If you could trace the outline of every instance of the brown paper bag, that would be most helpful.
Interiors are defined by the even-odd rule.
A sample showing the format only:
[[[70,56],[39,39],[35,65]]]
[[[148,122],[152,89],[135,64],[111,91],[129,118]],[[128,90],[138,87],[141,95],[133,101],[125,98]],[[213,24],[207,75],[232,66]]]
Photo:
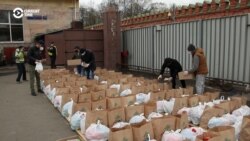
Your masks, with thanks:
[[[108,88],[110,89],[106,89],[106,97],[119,97],[119,93],[118,93],[117,89],[113,88]]]
[[[184,75],[184,72],[179,72],[178,74],[179,80],[183,80],[194,79],[194,74],[190,74]]]
[[[151,122],[142,122],[142,123],[134,125],[132,125],[133,135],[133,140],[136,141],[141,141],[148,140],[148,135],[150,135],[150,138],[153,139],[154,137],[153,128]]]
[[[189,96],[193,95],[194,91],[193,93],[194,89],[193,87],[186,87],[188,88],[183,88],[183,94],[187,95],[191,95]]]
[[[127,80],[129,82],[136,82],[137,80],[137,78],[135,77],[128,77]]]
[[[134,106],[131,106],[125,107],[125,113],[126,119],[125,117],[126,121],[129,121],[133,116],[142,114],[143,112],[144,114],[144,105],[138,105]]]
[[[150,101],[158,101],[166,99],[165,98],[165,91],[162,91],[158,92],[152,92],[150,96]]]
[[[219,126],[209,129],[210,132],[214,132],[219,134],[220,136],[220,141],[236,141],[235,132],[235,131],[234,127],[230,126]]]
[[[79,87],[85,86],[87,83],[87,81],[75,81],[75,85]]]
[[[177,89],[173,89],[174,93],[174,97],[182,97],[183,93],[183,89],[181,88]]]
[[[97,85],[95,85],[93,89],[95,90],[93,91],[102,91],[107,89],[108,87],[108,85],[104,84],[99,85],[101,84]]]
[[[124,108],[117,108],[119,109],[115,109],[108,111],[108,126],[111,127],[115,124],[113,123],[122,122],[120,121],[125,121],[125,112]]]
[[[176,129],[184,129],[188,127],[189,125],[188,116],[186,112],[183,112],[182,114],[174,116],[176,117]]]
[[[106,93],[105,90],[100,90],[102,91],[92,92],[91,93],[91,97],[92,101],[95,101],[103,99],[106,97]]]
[[[175,97],[175,93],[173,89],[169,90],[166,90],[165,93],[165,99],[167,99],[167,100]]]
[[[133,136],[132,127],[129,125],[125,127],[120,129],[115,129],[111,128],[109,135],[109,141],[133,141]]]
[[[107,108],[106,99],[101,99],[103,100],[93,101],[92,102],[92,110],[96,110],[98,109],[101,110],[99,109],[106,110]]]
[[[223,109],[224,110],[224,114],[230,113],[230,109],[231,111],[230,106],[230,101],[229,101],[225,100],[227,101],[223,101],[219,104],[216,104],[214,107]]]
[[[207,131],[209,132],[205,132],[201,135],[196,136],[196,141],[223,141],[221,140],[220,139],[220,135],[218,133]]]
[[[88,87],[92,87],[96,85],[97,85],[97,81],[95,80],[87,80],[86,83],[87,88]]]
[[[122,101],[122,106],[124,107],[132,105],[135,103],[136,99],[135,95],[129,95],[127,96],[121,97]]]
[[[78,102],[81,103],[91,102],[91,94],[89,93],[85,93],[87,94],[79,94]]]
[[[91,111],[91,102],[86,102],[88,103],[78,103],[74,105],[73,109],[73,113],[77,112],[78,111],[86,112]]]
[[[126,77],[122,78],[120,78],[119,81],[120,84],[124,84],[128,83],[128,81]]]
[[[145,117],[148,117],[150,113],[155,112],[157,112],[156,103],[157,102],[150,102],[144,105],[144,113]]]
[[[248,99],[242,96],[234,96],[229,98],[231,98],[231,100],[235,100],[239,102],[237,103],[240,103],[242,105],[246,105],[247,100]]]
[[[239,141],[249,141],[250,133],[250,116],[244,116],[243,119],[241,129],[239,136]]]
[[[176,128],[175,129],[176,123],[175,125],[176,121],[176,117],[172,116],[165,116],[161,118],[156,118],[151,120],[153,121],[151,121],[155,137],[156,140],[160,141],[164,132],[167,131],[175,130]]]
[[[188,105],[188,98],[186,97],[183,97],[179,98],[175,98],[175,101],[172,113],[172,115],[176,115],[178,111],[184,107],[187,107]]]
[[[107,101],[107,105],[109,110],[116,109],[117,108],[121,108],[122,106],[122,102],[121,97],[116,97],[118,98],[108,98]]]
[[[131,89],[131,84],[127,83],[128,84],[121,84],[120,91],[121,92],[127,89]]]
[[[203,94],[209,96],[210,101],[214,100],[219,98],[220,94],[220,92],[206,92]]]
[[[68,88],[56,88],[56,95],[69,94],[70,93],[70,89]]]
[[[93,123],[97,123],[98,120],[100,120],[101,124],[108,126],[108,122],[107,111],[105,110],[101,110],[99,111],[91,111],[87,112],[86,117],[85,125],[86,129]]]
[[[208,102],[210,101],[210,97],[206,95],[197,95],[199,98],[199,102],[203,103]]]
[[[190,107],[194,107],[198,105],[199,103],[199,97],[197,96],[191,96],[189,97],[188,98],[188,106]]]
[[[209,108],[205,109],[200,119],[200,127],[205,128],[203,129],[207,129],[208,128],[208,124],[209,120],[213,117],[219,117],[223,115],[224,115],[224,110],[220,108]]]
[[[131,90],[132,88],[132,91],[133,94],[144,93],[145,91],[144,87],[145,88],[146,87],[140,86],[132,86]]]
[[[231,100],[230,103],[230,113],[231,113],[235,110],[241,107],[240,103],[236,100]]]

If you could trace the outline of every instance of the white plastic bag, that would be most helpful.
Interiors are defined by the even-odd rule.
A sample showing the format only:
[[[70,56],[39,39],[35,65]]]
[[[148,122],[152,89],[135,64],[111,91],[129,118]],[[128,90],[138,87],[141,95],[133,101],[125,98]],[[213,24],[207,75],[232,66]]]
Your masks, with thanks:
[[[43,67],[42,63],[38,62],[36,62],[35,70],[39,73],[43,71]]]
[[[119,122],[115,123],[112,127],[112,128],[119,129],[124,127],[130,124],[126,122]]]
[[[129,121],[130,124],[140,123],[144,120],[146,119],[143,114],[139,114],[141,115],[136,115],[132,117]]]
[[[55,97],[53,104],[55,108],[60,108],[61,107],[62,99],[62,95],[59,95]]]
[[[159,113],[153,112],[149,114],[148,119],[149,120],[153,119],[154,118],[158,118],[163,117],[163,115]]]
[[[172,98],[168,101],[164,100],[160,101],[157,101],[156,105],[157,103],[157,112],[160,113],[164,113],[162,112],[169,113],[169,114],[173,111],[174,103],[175,103],[175,99],[173,98]]]
[[[189,115],[188,115],[193,124],[198,125],[200,122],[200,118],[202,115],[204,111],[205,107],[205,105],[199,104],[198,106],[194,107],[191,108],[189,112]]]
[[[84,134],[85,134],[86,128],[85,124],[86,126],[86,113],[85,113],[81,116],[80,125],[81,133]]]
[[[84,112],[77,111],[71,118],[70,122],[71,128],[72,130],[76,130],[80,129],[80,125],[81,119],[86,117],[86,113]]]
[[[146,94],[142,93],[138,93],[140,94],[136,94],[136,103],[140,104],[143,103],[147,103],[150,99],[150,97],[151,93]]]
[[[120,94],[120,96],[126,96],[132,94],[132,90],[130,89],[127,89],[123,90]]]
[[[99,76],[95,75],[94,74],[94,79],[98,81],[99,81]]]
[[[211,107],[210,108],[214,106],[215,104],[212,102],[208,102],[204,103],[204,105]]]
[[[49,90],[48,98],[51,102],[53,100],[53,96],[54,98],[56,93],[56,88],[53,88],[50,92]]]
[[[219,126],[228,126],[233,124],[230,122],[231,121],[223,117],[213,117],[209,120],[208,125],[208,127],[211,128]]]
[[[113,84],[109,87],[112,88],[113,88],[117,89],[118,93],[120,90],[120,86],[122,85],[118,84]]]
[[[91,124],[86,130],[85,134],[86,138],[90,141],[107,141],[109,136],[110,129],[107,127],[101,124],[100,123],[99,121],[97,124]]]
[[[242,120],[243,122],[243,116],[238,116],[236,120],[234,125],[231,126],[235,128],[235,136],[237,140],[239,138],[239,134],[241,130]]]
[[[45,85],[44,92],[48,97],[48,95],[51,90],[51,85],[50,84],[46,86]]]
[[[181,133],[181,134],[183,138],[183,140],[195,141],[196,140],[196,136],[203,134],[205,131],[203,128],[199,127],[190,127],[192,128],[187,128],[182,130]]]
[[[180,133],[180,129],[179,129],[175,131],[171,130],[173,131],[165,131],[162,137],[162,141],[183,141],[182,136]]]
[[[108,82],[106,81],[102,81],[99,83],[104,84],[108,84]]]
[[[63,106],[62,111],[62,115],[65,117],[70,117],[72,114],[73,103],[74,103],[72,99],[70,99],[72,100],[68,102]]]
[[[244,105],[245,106],[241,106],[240,108],[233,111],[232,114],[236,116],[246,116],[250,115],[250,108],[248,106]]]

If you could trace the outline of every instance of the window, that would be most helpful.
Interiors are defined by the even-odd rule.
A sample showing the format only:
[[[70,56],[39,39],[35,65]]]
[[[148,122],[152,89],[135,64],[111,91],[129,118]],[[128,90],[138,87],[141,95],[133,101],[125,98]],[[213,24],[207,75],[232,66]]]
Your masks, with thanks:
[[[3,42],[19,42],[24,40],[23,37],[23,27],[22,18],[18,19],[13,16],[13,12],[12,11],[4,10],[0,10],[0,43]]]

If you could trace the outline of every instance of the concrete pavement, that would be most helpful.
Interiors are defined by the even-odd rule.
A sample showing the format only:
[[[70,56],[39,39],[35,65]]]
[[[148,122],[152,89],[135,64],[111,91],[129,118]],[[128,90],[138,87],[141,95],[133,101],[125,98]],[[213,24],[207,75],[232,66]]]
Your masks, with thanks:
[[[31,96],[29,88],[29,82],[24,82],[20,84],[16,84],[15,80],[17,74],[9,74],[0,76],[0,141],[54,141],[61,138],[71,136],[77,134],[71,130],[68,123],[52,105],[51,105],[44,94],[38,94],[38,96]]]

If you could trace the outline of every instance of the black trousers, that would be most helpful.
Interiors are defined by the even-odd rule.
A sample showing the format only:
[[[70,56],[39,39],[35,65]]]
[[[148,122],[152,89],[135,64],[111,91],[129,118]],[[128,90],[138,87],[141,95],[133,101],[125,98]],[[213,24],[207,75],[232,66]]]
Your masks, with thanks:
[[[55,65],[56,59],[56,57],[50,57],[51,65],[51,69],[57,68],[56,67],[56,63]]]
[[[18,77],[17,75],[16,81],[20,81],[21,77],[22,77],[23,80],[27,80],[26,77],[26,71],[25,64],[23,63],[16,63],[17,65],[18,73]]]
[[[172,88],[175,89],[176,87],[176,75],[171,76],[172,78]],[[181,84],[183,88],[186,88],[186,85],[185,80],[180,80]]]

